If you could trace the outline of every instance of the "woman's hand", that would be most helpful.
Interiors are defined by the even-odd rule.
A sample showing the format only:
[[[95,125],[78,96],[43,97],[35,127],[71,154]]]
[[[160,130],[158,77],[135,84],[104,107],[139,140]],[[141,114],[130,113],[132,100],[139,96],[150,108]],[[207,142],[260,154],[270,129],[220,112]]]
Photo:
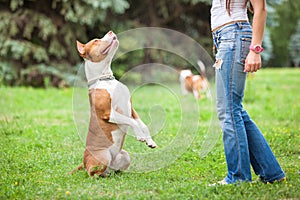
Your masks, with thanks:
[[[261,55],[256,53],[251,50],[250,50],[247,56],[245,61],[244,72],[255,72],[261,68]]]

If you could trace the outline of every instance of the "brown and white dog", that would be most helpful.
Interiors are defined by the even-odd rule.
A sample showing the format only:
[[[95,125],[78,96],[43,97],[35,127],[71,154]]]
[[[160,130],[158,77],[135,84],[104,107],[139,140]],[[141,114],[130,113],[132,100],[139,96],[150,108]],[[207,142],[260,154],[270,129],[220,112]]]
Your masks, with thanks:
[[[130,158],[128,153],[123,148],[122,150],[128,126],[132,127],[135,135],[138,140],[146,143],[149,147],[154,148],[158,145],[151,138],[148,128],[139,117],[137,113],[132,106],[130,92],[126,86],[114,78],[111,68],[111,61],[119,45],[119,42],[115,34],[110,30],[102,39],[94,39],[85,44],[83,44],[77,41],[77,49],[80,55],[85,61],[84,67],[89,89],[90,113],[90,120],[88,134],[86,140],[86,148],[84,152],[83,163],[76,169],[71,172],[85,168],[90,176],[98,175],[99,176],[104,176],[108,175],[110,170],[118,171],[127,169],[130,164]]]
[[[199,65],[201,73],[201,75],[194,75],[190,69],[180,70],[179,73],[179,78],[181,85],[181,89],[183,94],[186,95],[189,93],[193,93],[194,97],[197,99],[201,99],[201,92],[205,92],[207,97],[210,98],[211,96],[209,89],[209,82],[206,76],[205,71],[205,67],[203,63],[200,60],[196,63]]]

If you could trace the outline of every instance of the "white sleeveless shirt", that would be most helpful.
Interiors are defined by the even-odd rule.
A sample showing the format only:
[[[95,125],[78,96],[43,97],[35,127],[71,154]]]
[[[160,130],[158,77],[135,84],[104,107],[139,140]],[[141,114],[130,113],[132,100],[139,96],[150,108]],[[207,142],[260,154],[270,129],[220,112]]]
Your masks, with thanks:
[[[211,30],[212,30],[226,23],[238,20],[244,20],[248,21],[247,8],[243,5],[245,5],[245,0],[231,0],[231,6],[230,13],[231,13],[230,17],[226,9],[226,0],[214,0],[212,1],[211,14]]]

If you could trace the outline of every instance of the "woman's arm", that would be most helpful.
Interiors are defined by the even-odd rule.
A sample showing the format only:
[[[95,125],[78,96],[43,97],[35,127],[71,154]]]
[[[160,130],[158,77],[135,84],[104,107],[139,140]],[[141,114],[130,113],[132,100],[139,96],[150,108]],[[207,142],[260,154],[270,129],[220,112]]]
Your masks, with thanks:
[[[253,21],[252,28],[253,26],[252,40],[251,45],[261,45],[262,43],[266,21],[267,14],[266,5],[266,0],[250,0],[253,7],[254,16],[253,17]],[[250,50],[245,62],[244,72],[255,72],[261,68],[261,55],[254,52],[254,51]]]

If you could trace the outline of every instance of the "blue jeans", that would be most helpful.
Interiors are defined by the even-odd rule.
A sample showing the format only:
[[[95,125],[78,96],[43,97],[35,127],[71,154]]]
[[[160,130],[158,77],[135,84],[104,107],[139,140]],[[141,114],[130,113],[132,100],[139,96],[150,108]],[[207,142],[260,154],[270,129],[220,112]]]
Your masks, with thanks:
[[[269,182],[282,179],[285,175],[264,137],[258,127],[251,119],[242,104],[244,93],[246,78],[246,74],[243,70],[246,57],[249,51],[249,46],[251,42],[252,34],[252,26],[247,22],[238,22],[221,28],[213,33],[214,44],[217,50],[215,67],[216,75],[217,107],[218,116],[223,133],[223,140],[226,159],[228,169],[228,173],[225,179],[226,183],[234,183],[240,181],[252,181],[250,163],[256,174],[259,175],[262,181]]]

